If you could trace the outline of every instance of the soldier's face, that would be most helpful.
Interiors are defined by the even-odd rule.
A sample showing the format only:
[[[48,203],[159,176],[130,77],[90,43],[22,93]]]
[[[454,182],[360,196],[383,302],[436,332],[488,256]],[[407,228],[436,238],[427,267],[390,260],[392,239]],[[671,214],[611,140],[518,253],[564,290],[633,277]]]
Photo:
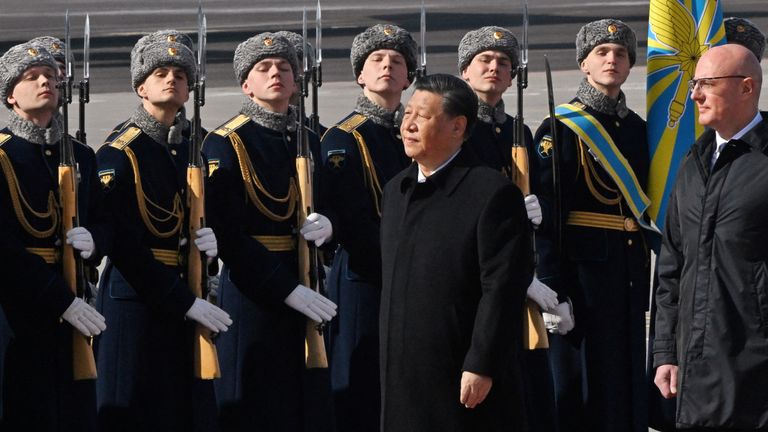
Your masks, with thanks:
[[[297,89],[292,69],[290,64],[286,59],[275,57],[262,59],[253,66],[242,85],[243,92],[256,103],[266,107],[276,112],[283,112],[283,105],[287,110],[287,105],[291,96]]]
[[[595,88],[610,96],[618,95],[621,86],[626,80],[631,69],[628,50],[623,45],[612,43],[607,43],[596,46],[581,63],[581,70],[586,74],[589,81]]]
[[[57,87],[57,71],[50,67],[38,65],[29,68],[23,72],[7,98],[7,102],[13,106],[15,111],[24,113],[51,112],[57,110],[59,94]]]
[[[487,94],[495,98],[499,97],[512,85],[512,62],[507,54],[497,51],[489,50],[477,54],[462,73],[462,77],[473,89],[476,93]]]
[[[374,51],[367,56],[357,82],[364,87],[366,91],[384,95],[398,95],[409,86],[407,64],[403,55],[397,51],[389,49],[383,49]]]
[[[138,93],[141,98],[154,105],[166,105],[172,108],[180,108],[189,98],[189,91],[186,73],[182,68],[175,66],[163,66],[155,69],[138,88]]]
[[[434,168],[456,152],[463,142],[463,136],[466,125],[466,118],[462,116],[451,117],[443,111],[443,96],[422,90],[416,90],[405,108],[403,120],[401,124],[401,134],[406,154],[422,165]]]

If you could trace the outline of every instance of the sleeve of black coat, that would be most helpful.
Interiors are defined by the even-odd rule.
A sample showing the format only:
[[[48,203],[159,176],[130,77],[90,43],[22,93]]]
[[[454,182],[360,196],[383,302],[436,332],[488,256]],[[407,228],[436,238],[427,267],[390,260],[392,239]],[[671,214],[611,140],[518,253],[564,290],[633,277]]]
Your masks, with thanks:
[[[481,212],[477,227],[477,242],[479,266],[482,292],[478,305],[469,350],[464,358],[463,370],[497,378],[505,367],[513,344],[521,344],[523,306],[527,288],[533,277],[534,266],[530,230],[521,192],[514,185],[506,184],[493,195]]]
[[[655,297],[656,304],[655,337],[653,345],[653,366],[657,367],[664,364],[677,364],[675,339],[679,302],[679,283],[684,260],[681,241],[681,230],[676,189],[672,194],[668,203],[663,240],[657,268],[659,283]]]

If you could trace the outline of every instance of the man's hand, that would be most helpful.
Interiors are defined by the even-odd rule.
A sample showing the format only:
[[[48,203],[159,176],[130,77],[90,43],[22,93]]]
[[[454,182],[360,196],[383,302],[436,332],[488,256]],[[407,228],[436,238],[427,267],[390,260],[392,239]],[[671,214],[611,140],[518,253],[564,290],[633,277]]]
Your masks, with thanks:
[[[467,408],[472,409],[484,401],[488,394],[492,386],[492,378],[466,371],[462,372],[460,395],[460,403],[464,405]]]
[[[328,242],[332,238],[333,232],[332,225],[329,219],[321,214],[317,213],[313,213],[308,216],[301,229],[300,232],[307,241],[314,241],[317,247],[319,247],[323,244]]]
[[[298,285],[283,301],[290,307],[303,314],[309,318],[317,322],[330,321],[336,314],[337,305],[330,300],[313,290],[302,285]]]
[[[186,313],[186,317],[195,321],[207,328],[213,332],[226,332],[228,328],[233,322],[228,313],[216,306],[203,299],[196,298],[193,304]]]
[[[536,302],[542,311],[548,311],[554,309],[558,304],[557,293],[548,286],[540,281],[538,278],[534,277],[527,290],[527,297]]]
[[[74,227],[66,233],[66,243],[70,245],[75,249],[79,251],[82,258],[86,259],[90,258],[95,250],[95,244],[91,234],[85,227]]]
[[[206,227],[198,230],[195,233],[197,237],[193,240],[199,251],[205,253],[207,257],[212,258],[218,256],[217,244],[217,240],[213,231],[210,227]]]
[[[662,395],[666,399],[674,398],[677,394],[677,382],[678,366],[676,365],[665,364],[658,367],[656,373],[654,380],[655,385],[658,387]]]
[[[82,334],[89,337],[97,335],[106,329],[105,318],[95,309],[80,298],[76,297],[62,315],[62,318],[69,323]]]
[[[542,220],[542,210],[538,199],[536,195],[531,194],[524,198],[528,218],[535,227],[537,227],[541,224]]]
[[[562,302],[549,312],[543,312],[543,317],[545,324],[545,326],[550,333],[564,335],[574,328],[575,324],[575,319],[570,302]]]

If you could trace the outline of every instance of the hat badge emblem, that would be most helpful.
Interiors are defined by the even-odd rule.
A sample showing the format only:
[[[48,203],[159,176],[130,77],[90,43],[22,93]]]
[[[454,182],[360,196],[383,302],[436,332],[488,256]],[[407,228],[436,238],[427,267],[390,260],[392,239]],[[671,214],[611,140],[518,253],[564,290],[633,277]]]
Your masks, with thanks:
[[[736,27],[736,31],[740,33],[746,32],[744,31],[746,30],[745,26],[741,25],[739,25]]]
[[[173,47],[169,47],[168,50],[169,55],[173,56],[177,56],[178,55],[178,51],[177,48]]]
[[[61,45],[60,44],[55,42],[55,43],[52,44],[52,48],[55,50],[57,50],[61,49]]]
[[[394,32],[394,30],[390,27],[386,27],[383,29],[383,33],[388,36],[391,36]]]
[[[612,24],[607,27],[607,31],[612,34],[617,32],[617,26],[614,24]]]
[[[495,31],[493,34],[494,39],[498,40],[502,39],[503,35],[501,31]]]
[[[269,38],[266,38],[263,42],[264,46],[271,46],[273,43],[273,39]]]
[[[27,52],[29,56],[33,56],[33,57],[38,55],[38,51],[34,48],[30,48],[32,47],[28,48]]]
[[[177,40],[176,35],[168,35],[167,37],[167,41],[170,42],[176,42]]]

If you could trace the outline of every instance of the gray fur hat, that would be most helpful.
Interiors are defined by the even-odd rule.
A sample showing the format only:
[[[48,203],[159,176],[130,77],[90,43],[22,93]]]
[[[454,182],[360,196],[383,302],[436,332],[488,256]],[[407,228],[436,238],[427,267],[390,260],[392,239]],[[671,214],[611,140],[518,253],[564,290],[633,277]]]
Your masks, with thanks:
[[[196,61],[193,53],[188,46],[174,39],[164,38],[156,41],[152,39],[147,39],[141,38],[131,51],[131,73],[132,85],[135,91],[153,71],[160,67],[171,65],[181,67],[186,72],[188,85],[191,88],[195,81],[196,77]]]
[[[766,37],[750,20],[736,17],[728,17],[723,22],[725,28],[727,43],[736,43],[744,46],[754,53],[759,62],[762,58],[766,44]]]
[[[58,71],[58,65],[52,54],[43,47],[26,42],[12,47],[0,58],[0,98],[7,107],[11,108],[7,101],[7,97],[11,94],[13,88],[17,82],[19,77],[28,69],[33,66],[40,65],[51,67],[54,71]]]
[[[458,49],[458,64],[459,72],[463,72],[477,54],[489,50],[499,51],[505,54],[510,58],[512,65],[512,76],[515,76],[517,67],[519,63],[519,45],[515,36],[508,30],[500,27],[492,26],[487,26],[479,29],[470,31],[464,35],[459,44]]]
[[[30,40],[29,43],[35,46],[39,46],[45,48],[54,57],[56,61],[64,63],[65,59],[66,44],[58,38],[51,36],[40,36]],[[69,59],[72,59],[71,55]]]
[[[177,42],[186,46],[190,51],[195,52],[195,48],[191,37],[186,34],[174,29],[167,29],[154,32],[144,36],[137,42],[133,49],[134,52],[139,47],[152,43],[165,42]]]
[[[591,22],[585,25],[579,30],[576,40],[576,55],[577,63],[580,65],[583,61],[596,46],[607,43],[612,43],[623,45],[627,49],[630,62],[630,66],[634,66],[636,60],[637,42],[636,36],[634,32],[631,28],[621,21],[616,19],[603,19]]]
[[[308,56],[308,61],[310,68],[314,61],[314,51],[313,47],[309,42],[303,43],[303,37],[297,33],[289,31],[279,31],[274,33],[285,38],[294,46],[299,66],[303,68],[302,62],[305,49],[306,48]]]
[[[243,83],[254,65],[265,58],[276,57],[285,59],[290,65],[294,75],[294,79],[298,79],[299,68],[297,55],[293,45],[288,39],[276,33],[266,32],[250,38],[238,45],[235,51],[233,65],[236,78],[239,84]]]
[[[409,32],[397,26],[389,24],[377,24],[365,30],[354,38],[350,54],[350,58],[353,70],[354,77],[356,78],[360,75],[365,61],[371,52],[382,49],[389,49],[397,51],[405,58],[408,71],[409,81],[411,81],[415,75],[417,64],[417,46]]]

